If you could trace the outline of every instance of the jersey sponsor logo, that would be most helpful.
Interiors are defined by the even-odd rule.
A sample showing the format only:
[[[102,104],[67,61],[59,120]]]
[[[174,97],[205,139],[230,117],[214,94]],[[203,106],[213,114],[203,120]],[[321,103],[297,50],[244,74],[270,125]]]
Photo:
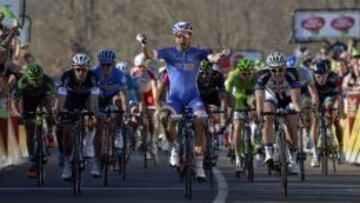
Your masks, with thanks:
[[[193,63],[186,63],[185,66],[185,70],[190,71],[191,71],[195,68],[195,64]]]

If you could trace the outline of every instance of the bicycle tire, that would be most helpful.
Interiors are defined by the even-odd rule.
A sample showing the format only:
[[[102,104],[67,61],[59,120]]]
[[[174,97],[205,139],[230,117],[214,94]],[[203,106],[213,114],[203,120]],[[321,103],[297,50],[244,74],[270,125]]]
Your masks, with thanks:
[[[36,137],[35,137],[36,155],[36,160],[37,178],[37,183],[40,187],[44,186],[44,143],[42,131],[35,127],[35,133]]]
[[[121,171],[122,169],[122,180],[124,181],[126,178],[126,174],[127,170],[126,172],[127,164],[127,153],[128,149],[127,151],[128,143],[127,145],[128,141],[128,131],[127,127],[126,130],[124,127],[123,132],[123,137],[122,135],[123,141],[122,156],[121,163],[122,161],[121,167],[122,165]]]
[[[114,133],[111,131],[110,126],[111,125],[107,125],[107,128],[105,128],[104,132],[104,140],[103,145],[104,143],[103,156],[102,163],[104,171],[104,186],[108,186],[109,184],[109,175],[110,165],[112,165],[113,155],[113,150],[114,144],[113,146],[114,140],[113,142]]]
[[[143,154],[144,164],[144,168],[147,169],[148,165],[148,161],[146,157],[147,152],[148,150],[147,135],[147,131],[144,125],[143,124],[140,128],[141,137],[143,148]]]
[[[300,142],[300,150],[298,156],[300,158],[298,158],[300,170],[300,181],[305,181],[305,162],[304,164],[306,154],[304,153],[303,148],[304,147],[303,140],[303,131],[304,130],[300,129],[300,134],[299,138]]]
[[[213,170],[212,172],[213,165],[212,161],[214,149],[213,148],[213,142],[212,135],[208,127],[207,130],[206,141],[207,145],[206,148],[207,148],[206,153],[206,157],[205,164],[207,172],[209,179],[209,184],[210,188],[213,188],[214,183],[214,179]]]
[[[185,164],[186,182],[186,196],[189,200],[192,199],[192,185],[193,175],[192,171],[193,155],[193,143],[192,145],[193,139],[193,131],[189,129],[185,129],[184,132],[185,132],[184,136],[185,136],[185,159],[186,157]]]
[[[246,168],[245,166],[247,173],[247,178],[248,182],[253,182],[254,180],[253,162],[253,152],[251,140],[251,131],[249,127],[245,127],[244,132],[244,138],[245,142],[244,142],[246,147],[245,148],[245,162]]]
[[[280,152],[281,170],[281,181],[282,195],[285,197],[287,197],[287,184],[288,168],[287,157],[286,146],[284,130],[279,132],[280,142]]]
[[[75,196],[77,196],[81,195],[81,182],[82,180],[81,175],[82,171],[81,164],[81,155],[82,151],[80,146],[82,138],[82,128],[80,128],[79,130],[78,128],[78,133],[76,133],[75,137],[75,141],[73,167],[73,192]]]

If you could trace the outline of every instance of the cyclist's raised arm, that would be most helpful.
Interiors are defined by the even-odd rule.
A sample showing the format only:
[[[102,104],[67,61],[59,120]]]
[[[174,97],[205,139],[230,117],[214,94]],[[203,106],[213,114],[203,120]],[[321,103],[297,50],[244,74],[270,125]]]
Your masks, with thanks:
[[[207,58],[211,63],[215,63],[219,61],[221,58],[230,54],[230,50],[228,49],[223,49],[221,52],[210,54],[207,56]]]
[[[140,43],[142,48],[142,52],[148,60],[149,59],[155,59],[155,55],[153,50],[149,50],[147,47],[147,40],[145,35],[143,34],[139,34],[136,36],[136,40]]]

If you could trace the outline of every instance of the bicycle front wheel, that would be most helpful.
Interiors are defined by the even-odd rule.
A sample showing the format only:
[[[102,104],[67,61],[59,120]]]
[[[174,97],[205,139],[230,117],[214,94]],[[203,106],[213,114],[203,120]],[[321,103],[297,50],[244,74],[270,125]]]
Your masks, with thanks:
[[[282,193],[284,197],[287,197],[287,179],[288,171],[287,152],[286,147],[285,136],[284,131],[280,131],[279,134],[280,140],[279,138],[280,149],[281,175],[281,183]]]

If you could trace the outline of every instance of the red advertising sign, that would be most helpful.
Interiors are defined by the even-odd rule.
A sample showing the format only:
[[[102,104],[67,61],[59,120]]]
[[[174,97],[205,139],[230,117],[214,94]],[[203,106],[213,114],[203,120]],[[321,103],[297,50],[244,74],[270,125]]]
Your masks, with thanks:
[[[312,32],[318,32],[325,24],[325,19],[323,17],[319,16],[311,16],[311,17],[304,20],[303,19],[302,26],[303,28]]]

